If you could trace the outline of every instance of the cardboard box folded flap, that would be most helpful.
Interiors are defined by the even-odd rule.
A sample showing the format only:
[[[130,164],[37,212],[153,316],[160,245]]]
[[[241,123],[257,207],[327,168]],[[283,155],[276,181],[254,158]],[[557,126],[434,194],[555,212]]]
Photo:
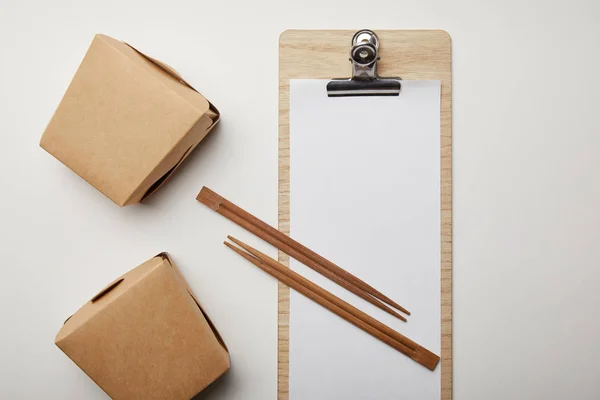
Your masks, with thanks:
[[[104,35],[96,35],[90,47],[42,137],[39,145],[120,206],[138,202],[146,198],[157,190],[215,125],[221,117],[216,108],[190,85],[171,67],[138,51],[129,45]]]
[[[56,336],[55,343],[70,358],[113,399],[190,399],[227,371],[230,365],[228,350],[218,332],[196,299],[185,280],[167,253],[161,253],[116,280],[103,289],[66,321]]]

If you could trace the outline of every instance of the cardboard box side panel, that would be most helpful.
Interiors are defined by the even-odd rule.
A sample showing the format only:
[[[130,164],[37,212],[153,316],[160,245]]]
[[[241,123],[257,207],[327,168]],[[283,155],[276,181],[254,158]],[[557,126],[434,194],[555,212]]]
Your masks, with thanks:
[[[220,344],[227,358],[227,368],[231,367],[230,366],[230,360],[229,351],[225,342],[218,330],[212,321],[195,296],[190,292],[190,294],[195,303],[202,314],[204,318],[207,322],[219,344]]]
[[[139,202],[149,197],[164,185],[168,179],[179,167],[210,130],[209,128],[212,124],[212,120],[208,116],[204,115],[191,127],[188,134],[182,138],[180,142],[175,146],[171,152],[166,155],[133,193],[125,204],[131,204]]]
[[[39,144],[41,148],[52,154],[46,147],[48,146],[49,138],[47,133],[50,125],[54,117],[58,112],[61,107],[67,92],[74,84],[75,79],[77,79],[77,73],[81,68],[89,57],[95,42],[99,38],[94,37],[91,42],[87,50],[69,84],[64,92],[62,97],[53,114],[53,115],[46,125]]]
[[[107,306],[125,292],[142,279],[154,269],[158,267],[166,261],[159,257],[154,257],[118,278],[101,290],[70,317],[65,322],[56,336],[55,341],[56,344],[65,337],[81,326],[98,312]],[[96,297],[116,282],[120,282],[110,290],[100,298]]]
[[[164,158],[189,130],[191,125],[199,118],[198,112],[178,95],[148,73],[140,73],[140,69],[119,51],[102,40],[95,39],[46,130],[41,143],[42,147],[119,205],[123,205],[140,184],[154,169],[158,161]]]
[[[105,41],[131,60],[135,64],[160,82],[194,107],[197,112],[201,115],[208,111],[209,107],[209,103],[200,93],[183,83],[161,68],[158,64],[154,62],[152,58],[146,56],[131,46],[125,43],[105,35],[96,35],[100,38]]]
[[[208,323],[211,329],[215,335],[217,339],[223,348],[228,354],[228,349],[225,342],[220,334],[218,330],[201,305],[198,299],[189,285],[185,279],[180,269],[176,265],[173,260],[168,253],[165,252],[160,255],[167,259],[173,269],[176,279],[184,286],[195,303]]]
[[[195,309],[199,312],[206,325],[210,330],[211,345],[214,357],[214,366],[209,369],[210,375],[203,386],[199,388],[196,394],[205,389],[206,387],[226,373],[230,368],[231,364],[229,351],[223,339],[218,330],[203,308],[187,282],[183,276],[179,268],[175,265],[167,254],[168,259],[172,268],[172,273],[174,277],[185,290]]]
[[[164,262],[95,316],[61,343],[61,348],[113,398],[141,398],[145,399],[190,398],[207,386],[228,368],[228,357],[223,357],[223,350],[187,290],[176,277],[170,263]]]

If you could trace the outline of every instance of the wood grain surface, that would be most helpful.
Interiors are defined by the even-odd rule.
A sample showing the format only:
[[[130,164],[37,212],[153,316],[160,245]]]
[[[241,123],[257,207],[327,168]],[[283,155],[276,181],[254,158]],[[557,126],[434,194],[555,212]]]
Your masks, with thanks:
[[[380,53],[381,59],[378,63],[378,73],[382,76],[399,76],[406,80],[438,80],[442,81],[441,117],[441,306],[441,400],[452,400],[452,111],[452,95],[451,41],[447,32],[436,30],[421,31],[375,30],[380,40]],[[289,121],[290,79],[322,79],[350,77],[352,64],[348,61],[351,39],[358,29],[345,31],[288,30],[281,34],[279,48],[279,150],[278,229],[288,235],[290,231],[290,154]],[[289,342],[290,300],[288,287],[280,283],[278,290],[278,400],[289,400]],[[279,251],[279,262],[289,267],[289,257]]]

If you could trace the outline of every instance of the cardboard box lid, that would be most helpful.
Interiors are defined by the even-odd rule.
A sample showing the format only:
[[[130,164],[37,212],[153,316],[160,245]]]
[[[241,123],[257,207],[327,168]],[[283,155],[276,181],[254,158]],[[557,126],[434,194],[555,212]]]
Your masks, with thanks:
[[[55,343],[68,356],[110,396],[116,399],[190,399],[229,369],[228,351],[219,334],[194,297],[179,271],[167,254],[162,253],[122,276],[101,291],[67,320],[56,336]]]
[[[104,35],[96,35],[78,70],[44,133],[40,145],[75,172],[118,204],[125,205],[134,197],[139,200],[157,180],[180,162],[188,153],[188,149],[198,143],[219,119],[218,113],[205,98],[182,79],[172,68],[139,52],[127,44]],[[190,143],[181,143],[191,131],[195,136]],[[171,166],[160,162],[168,158]],[[191,129],[200,125],[201,129]]]

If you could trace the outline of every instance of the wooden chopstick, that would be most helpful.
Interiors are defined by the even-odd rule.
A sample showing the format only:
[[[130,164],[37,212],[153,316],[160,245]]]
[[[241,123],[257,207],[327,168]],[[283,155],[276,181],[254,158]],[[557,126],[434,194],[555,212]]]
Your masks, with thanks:
[[[287,254],[377,307],[406,322],[406,318],[399,314],[383,303],[387,304],[409,315],[410,312],[363,281],[331,262],[274,228],[207,188],[203,187],[198,195],[197,200],[276,247]]]
[[[339,316],[399,351],[430,370],[434,369],[439,361],[439,357],[416,343],[373,318],[310,281],[257,250],[228,235],[230,240],[245,250],[240,249],[227,242],[223,243],[260,268],[288,286],[294,289]]]
[[[365,320],[371,325],[397,340],[412,350],[416,349],[419,345],[402,335],[336,296],[290,269],[284,266],[272,258],[231,236],[228,236],[227,238],[269,266],[275,269],[321,296],[358,318]]]
[[[221,208],[219,211],[221,214],[279,249],[323,275],[329,279],[370,303],[401,320],[406,322],[406,318],[378,300],[354,285],[353,283],[345,280],[326,269],[290,247],[251,224],[247,221],[242,219],[227,209]]]

